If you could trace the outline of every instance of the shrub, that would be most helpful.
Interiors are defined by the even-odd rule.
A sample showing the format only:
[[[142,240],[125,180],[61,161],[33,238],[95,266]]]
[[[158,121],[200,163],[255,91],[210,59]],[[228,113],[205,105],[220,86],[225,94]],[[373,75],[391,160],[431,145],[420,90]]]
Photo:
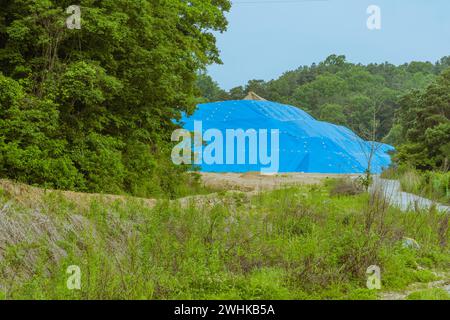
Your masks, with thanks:
[[[348,178],[344,178],[342,179],[337,179],[332,185],[332,187],[330,193],[331,196],[342,196],[357,195],[362,193],[365,191],[363,186],[360,182],[359,180],[355,179]]]

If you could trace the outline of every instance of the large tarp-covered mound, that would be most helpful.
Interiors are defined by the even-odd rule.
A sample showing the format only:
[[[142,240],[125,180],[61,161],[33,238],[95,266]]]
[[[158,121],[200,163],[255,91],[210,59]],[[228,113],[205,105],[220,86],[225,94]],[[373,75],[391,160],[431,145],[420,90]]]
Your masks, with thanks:
[[[194,132],[194,121],[202,121],[202,132],[211,129],[219,129],[225,138],[227,129],[253,129],[257,131],[263,129],[279,129],[279,172],[332,173],[344,174],[353,173],[364,173],[367,169],[369,156],[372,143],[364,141],[348,128],[317,120],[305,112],[298,108],[268,101],[240,100],[201,104],[192,116],[182,118],[183,128]],[[257,164],[205,164],[200,164],[200,170],[206,172],[243,172],[258,171],[268,166],[261,164],[259,157]],[[380,173],[382,169],[388,167],[391,161],[387,152],[394,148],[385,144],[378,144],[377,150],[372,159],[371,172]],[[271,148],[269,143],[269,153]],[[248,144],[244,147],[248,149]],[[247,155],[249,150],[245,150]]]

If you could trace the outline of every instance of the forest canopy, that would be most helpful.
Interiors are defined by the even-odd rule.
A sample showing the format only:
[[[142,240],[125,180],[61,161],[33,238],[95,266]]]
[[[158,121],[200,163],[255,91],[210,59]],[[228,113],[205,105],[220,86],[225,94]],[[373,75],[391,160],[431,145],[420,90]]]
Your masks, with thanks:
[[[182,113],[192,114],[198,101],[242,99],[249,90],[267,99],[300,107],[319,119],[347,126],[361,134],[371,125],[372,116],[376,109],[377,139],[399,147],[398,159],[409,162],[421,169],[439,168],[448,164],[449,108],[449,77],[450,57],[443,58],[436,63],[414,62],[398,66],[389,63],[362,65],[348,62],[344,56],[332,55],[322,62],[287,72],[277,79],[269,81],[251,80],[246,86],[224,91],[204,71],[208,65],[221,62],[213,32],[225,32],[227,25],[225,14],[231,7],[230,0],[80,0],[81,16],[81,29],[68,29],[66,8],[74,4],[70,0],[3,0],[0,15],[0,177],[45,187],[92,192],[122,193],[145,197],[159,195],[176,196],[184,192],[180,188],[191,183],[184,167],[177,167],[171,162],[170,153],[173,146],[170,137]]]
[[[196,83],[197,72],[212,63],[220,62],[213,32],[224,32],[228,23],[223,14],[231,8],[229,0],[196,0],[192,1],[168,0],[81,0],[76,4],[81,6],[81,29],[68,29],[66,8],[74,4],[71,0],[46,0],[38,1],[16,0],[3,0],[0,20],[0,176],[42,186],[93,192],[129,193],[135,195],[175,194],[184,169],[175,167],[170,160],[170,135],[175,126],[172,120],[180,117],[181,112],[191,113],[195,107],[197,94]]]
[[[395,127],[396,133],[403,142],[398,144],[400,145],[398,157],[400,161],[410,164],[419,169],[440,169],[448,172],[450,164],[450,68],[442,73],[435,81],[424,90],[415,90],[401,98],[400,105],[400,109],[397,115]]]

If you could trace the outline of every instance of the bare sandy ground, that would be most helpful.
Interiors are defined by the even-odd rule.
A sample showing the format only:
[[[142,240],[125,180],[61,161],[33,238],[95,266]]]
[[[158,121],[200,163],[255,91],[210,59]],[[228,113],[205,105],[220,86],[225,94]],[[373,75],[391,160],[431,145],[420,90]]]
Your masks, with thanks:
[[[273,175],[262,175],[258,172],[240,173],[213,173],[201,172],[200,175],[205,186],[215,189],[237,190],[244,191],[260,191],[277,189],[292,185],[307,185],[320,184],[327,179],[347,177],[357,177],[357,174],[323,174],[301,173],[289,173]]]

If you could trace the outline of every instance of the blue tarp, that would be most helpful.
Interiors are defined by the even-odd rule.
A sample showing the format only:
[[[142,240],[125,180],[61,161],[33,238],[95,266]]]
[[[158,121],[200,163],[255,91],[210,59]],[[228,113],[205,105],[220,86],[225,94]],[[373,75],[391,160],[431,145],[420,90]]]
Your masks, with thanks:
[[[317,120],[307,113],[296,107],[267,101],[240,100],[201,104],[192,116],[182,118],[181,122],[184,128],[190,131],[194,131],[194,121],[202,121],[202,132],[211,129],[219,129],[225,138],[227,129],[244,129],[266,130],[279,129],[279,172],[332,173],[362,173],[366,171],[371,143],[364,141],[348,128]],[[258,171],[267,166],[262,164],[258,157],[258,162],[254,164],[231,164],[200,164],[200,170],[206,172],[241,172]],[[391,160],[387,152],[394,149],[394,147],[381,143],[372,161],[372,173],[379,173],[390,164]],[[271,147],[269,133],[269,152]],[[245,150],[247,155],[250,150]],[[244,147],[248,149],[248,144]]]

